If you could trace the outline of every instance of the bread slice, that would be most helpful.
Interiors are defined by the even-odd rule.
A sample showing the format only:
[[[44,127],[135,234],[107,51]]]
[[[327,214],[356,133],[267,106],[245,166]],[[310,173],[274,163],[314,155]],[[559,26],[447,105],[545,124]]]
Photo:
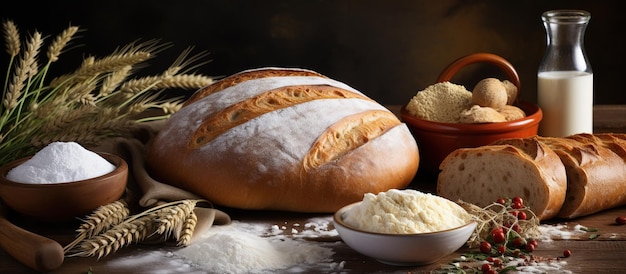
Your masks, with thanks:
[[[440,172],[437,183],[437,194],[452,200],[461,200],[481,206],[486,206],[501,198],[520,196],[541,221],[555,217],[560,210],[565,198],[567,183],[565,168],[555,152],[535,138],[525,138],[523,139],[510,139],[507,144],[491,145],[474,148],[467,148],[457,149],[446,157],[440,165]]]
[[[566,199],[557,217],[569,219],[592,214],[600,211],[626,204],[626,164],[624,160],[626,153],[626,142],[617,135],[607,134],[576,134],[565,138],[542,137],[538,139],[547,145],[558,154],[566,168],[568,183]]]

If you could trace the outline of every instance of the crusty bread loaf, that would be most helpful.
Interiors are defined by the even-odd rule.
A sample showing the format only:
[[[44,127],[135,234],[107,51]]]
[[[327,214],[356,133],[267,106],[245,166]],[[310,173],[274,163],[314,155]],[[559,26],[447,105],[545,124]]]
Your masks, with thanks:
[[[446,157],[440,165],[441,172],[438,177],[437,188],[437,194],[452,200],[461,200],[481,206],[485,206],[494,202],[499,198],[511,198],[517,196],[523,197],[526,203],[542,221],[556,216],[560,210],[565,198],[567,185],[565,169],[556,153],[535,138],[512,139],[509,144],[484,146],[476,148],[465,148],[457,149]]]
[[[263,68],[244,71],[226,78],[196,92],[179,111],[171,116],[148,148],[147,163],[151,174],[159,180],[191,191],[204,197],[218,205],[247,209],[266,209],[305,212],[332,212],[347,204],[362,200],[364,193],[376,193],[390,189],[406,187],[415,175],[419,161],[417,144],[405,125],[389,110],[353,88],[309,70],[278,68]]]
[[[568,183],[568,187],[566,199],[558,216],[562,218],[574,218],[592,214],[604,210],[626,204],[626,165],[623,158],[626,145],[626,141],[615,137],[617,135],[602,134],[598,135],[586,134],[576,134],[565,138],[541,137],[540,141],[551,147],[560,157],[566,168]]]

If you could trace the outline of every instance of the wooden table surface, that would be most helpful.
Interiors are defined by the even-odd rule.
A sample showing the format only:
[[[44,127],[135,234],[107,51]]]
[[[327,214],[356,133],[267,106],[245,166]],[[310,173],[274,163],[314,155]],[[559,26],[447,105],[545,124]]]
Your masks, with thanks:
[[[621,207],[573,220],[552,220],[542,225],[565,225],[567,231],[574,231],[577,225],[598,229],[597,233],[578,231],[573,236],[566,238],[555,237],[553,242],[540,243],[534,254],[538,256],[551,257],[559,257],[566,248],[572,251],[572,256],[565,259],[566,263],[561,270],[573,273],[621,273],[626,271],[626,225],[615,225],[615,217],[626,216],[626,207]],[[186,273],[193,272],[193,267],[182,270],[165,257],[157,259],[144,255],[154,251],[164,252],[177,249],[177,247],[149,244],[131,244],[115,253],[100,259],[92,258],[66,258],[62,266],[51,273],[144,273]],[[360,254],[341,242],[339,237],[331,235],[307,242],[324,244],[333,243],[329,246],[334,253],[330,262],[311,270],[315,272],[353,272],[362,273],[367,272],[390,273],[427,273],[441,269],[442,265],[447,264],[469,250],[464,247],[455,253],[433,264],[424,266],[393,266],[384,264]],[[303,224],[314,218],[330,220],[332,214],[302,214],[283,212],[264,212],[223,209],[234,220],[241,222],[252,222],[285,228],[287,238],[292,228],[303,229]],[[73,238],[77,223],[49,224],[24,219],[18,216],[12,215],[8,219],[22,227],[55,240],[64,245]],[[596,106],[594,112],[595,132],[626,132],[626,104],[613,106]],[[4,251],[0,249],[0,273],[37,273],[18,262]],[[432,192],[436,179],[428,175],[418,174],[410,187],[427,192]],[[399,106],[388,106],[391,110],[397,113]],[[589,237],[595,233],[599,237]]]

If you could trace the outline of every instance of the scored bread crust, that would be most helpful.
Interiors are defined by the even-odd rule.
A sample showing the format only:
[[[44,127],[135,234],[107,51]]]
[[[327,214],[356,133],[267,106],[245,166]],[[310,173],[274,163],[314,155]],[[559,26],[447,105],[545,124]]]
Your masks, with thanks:
[[[206,198],[217,205],[247,209],[264,209],[306,212],[334,212],[344,205],[361,200],[365,193],[406,187],[415,175],[419,162],[417,145],[407,127],[390,111],[353,88],[334,80],[298,69],[265,68],[241,72],[246,77],[228,77],[223,80],[238,79],[236,83],[215,83],[225,89],[204,88],[193,101],[171,116],[148,148],[147,163],[152,176],[163,182],[189,190]]]
[[[558,217],[569,219],[587,215],[626,204],[626,166],[625,161],[626,141],[613,134],[576,134],[565,138],[540,137],[540,141],[551,147],[560,157],[566,168],[568,180],[568,186],[566,199]]]
[[[537,216],[541,220],[545,220],[555,217],[560,210],[565,198],[567,183],[565,168],[556,153],[535,138],[526,139],[510,139],[507,144],[490,145],[474,148],[463,148],[455,150],[444,159],[440,165],[440,172],[437,183],[437,194],[448,199],[465,201],[483,207],[495,202],[499,198],[511,198],[517,196],[522,197],[527,205]]]

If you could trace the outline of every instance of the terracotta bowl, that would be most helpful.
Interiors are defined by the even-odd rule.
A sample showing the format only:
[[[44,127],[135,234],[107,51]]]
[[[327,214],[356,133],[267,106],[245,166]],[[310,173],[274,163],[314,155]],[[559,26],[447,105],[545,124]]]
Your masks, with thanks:
[[[333,217],[334,226],[342,240],[351,248],[362,254],[375,259],[383,263],[393,265],[422,265],[431,264],[439,260],[444,257],[453,253],[465,244],[477,226],[477,222],[471,222],[459,227],[447,230],[427,233],[405,234],[394,234],[370,232],[352,227],[343,221],[344,215],[354,206],[362,202],[358,202],[346,206],[336,212]]]
[[[117,167],[110,173],[98,177],[74,182],[47,184],[39,184],[19,183],[6,179],[6,175],[10,170],[31,158],[27,157],[10,162],[0,168],[0,196],[8,207],[25,216],[44,221],[62,221],[85,216],[100,206],[113,202],[121,198],[125,191],[128,177],[128,165],[121,157],[106,153],[97,153]]]
[[[445,123],[435,122],[418,118],[408,113],[405,109],[406,105],[402,107],[400,115],[402,120],[407,124],[418,144],[420,152],[420,171],[435,173],[439,171],[439,165],[446,156],[456,149],[482,146],[503,138],[522,138],[536,135],[543,115],[541,110],[537,105],[527,102],[519,101],[514,104],[522,109],[527,116],[521,119],[506,122],[479,124]],[[449,81],[456,72],[465,66],[473,63],[482,62],[493,64],[504,70],[510,81],[520,89],[520,82],[517,72],[509,62],[497,55],[486,53],[477,53],[460,58],[447,67],[440,75],[437,82]]]

